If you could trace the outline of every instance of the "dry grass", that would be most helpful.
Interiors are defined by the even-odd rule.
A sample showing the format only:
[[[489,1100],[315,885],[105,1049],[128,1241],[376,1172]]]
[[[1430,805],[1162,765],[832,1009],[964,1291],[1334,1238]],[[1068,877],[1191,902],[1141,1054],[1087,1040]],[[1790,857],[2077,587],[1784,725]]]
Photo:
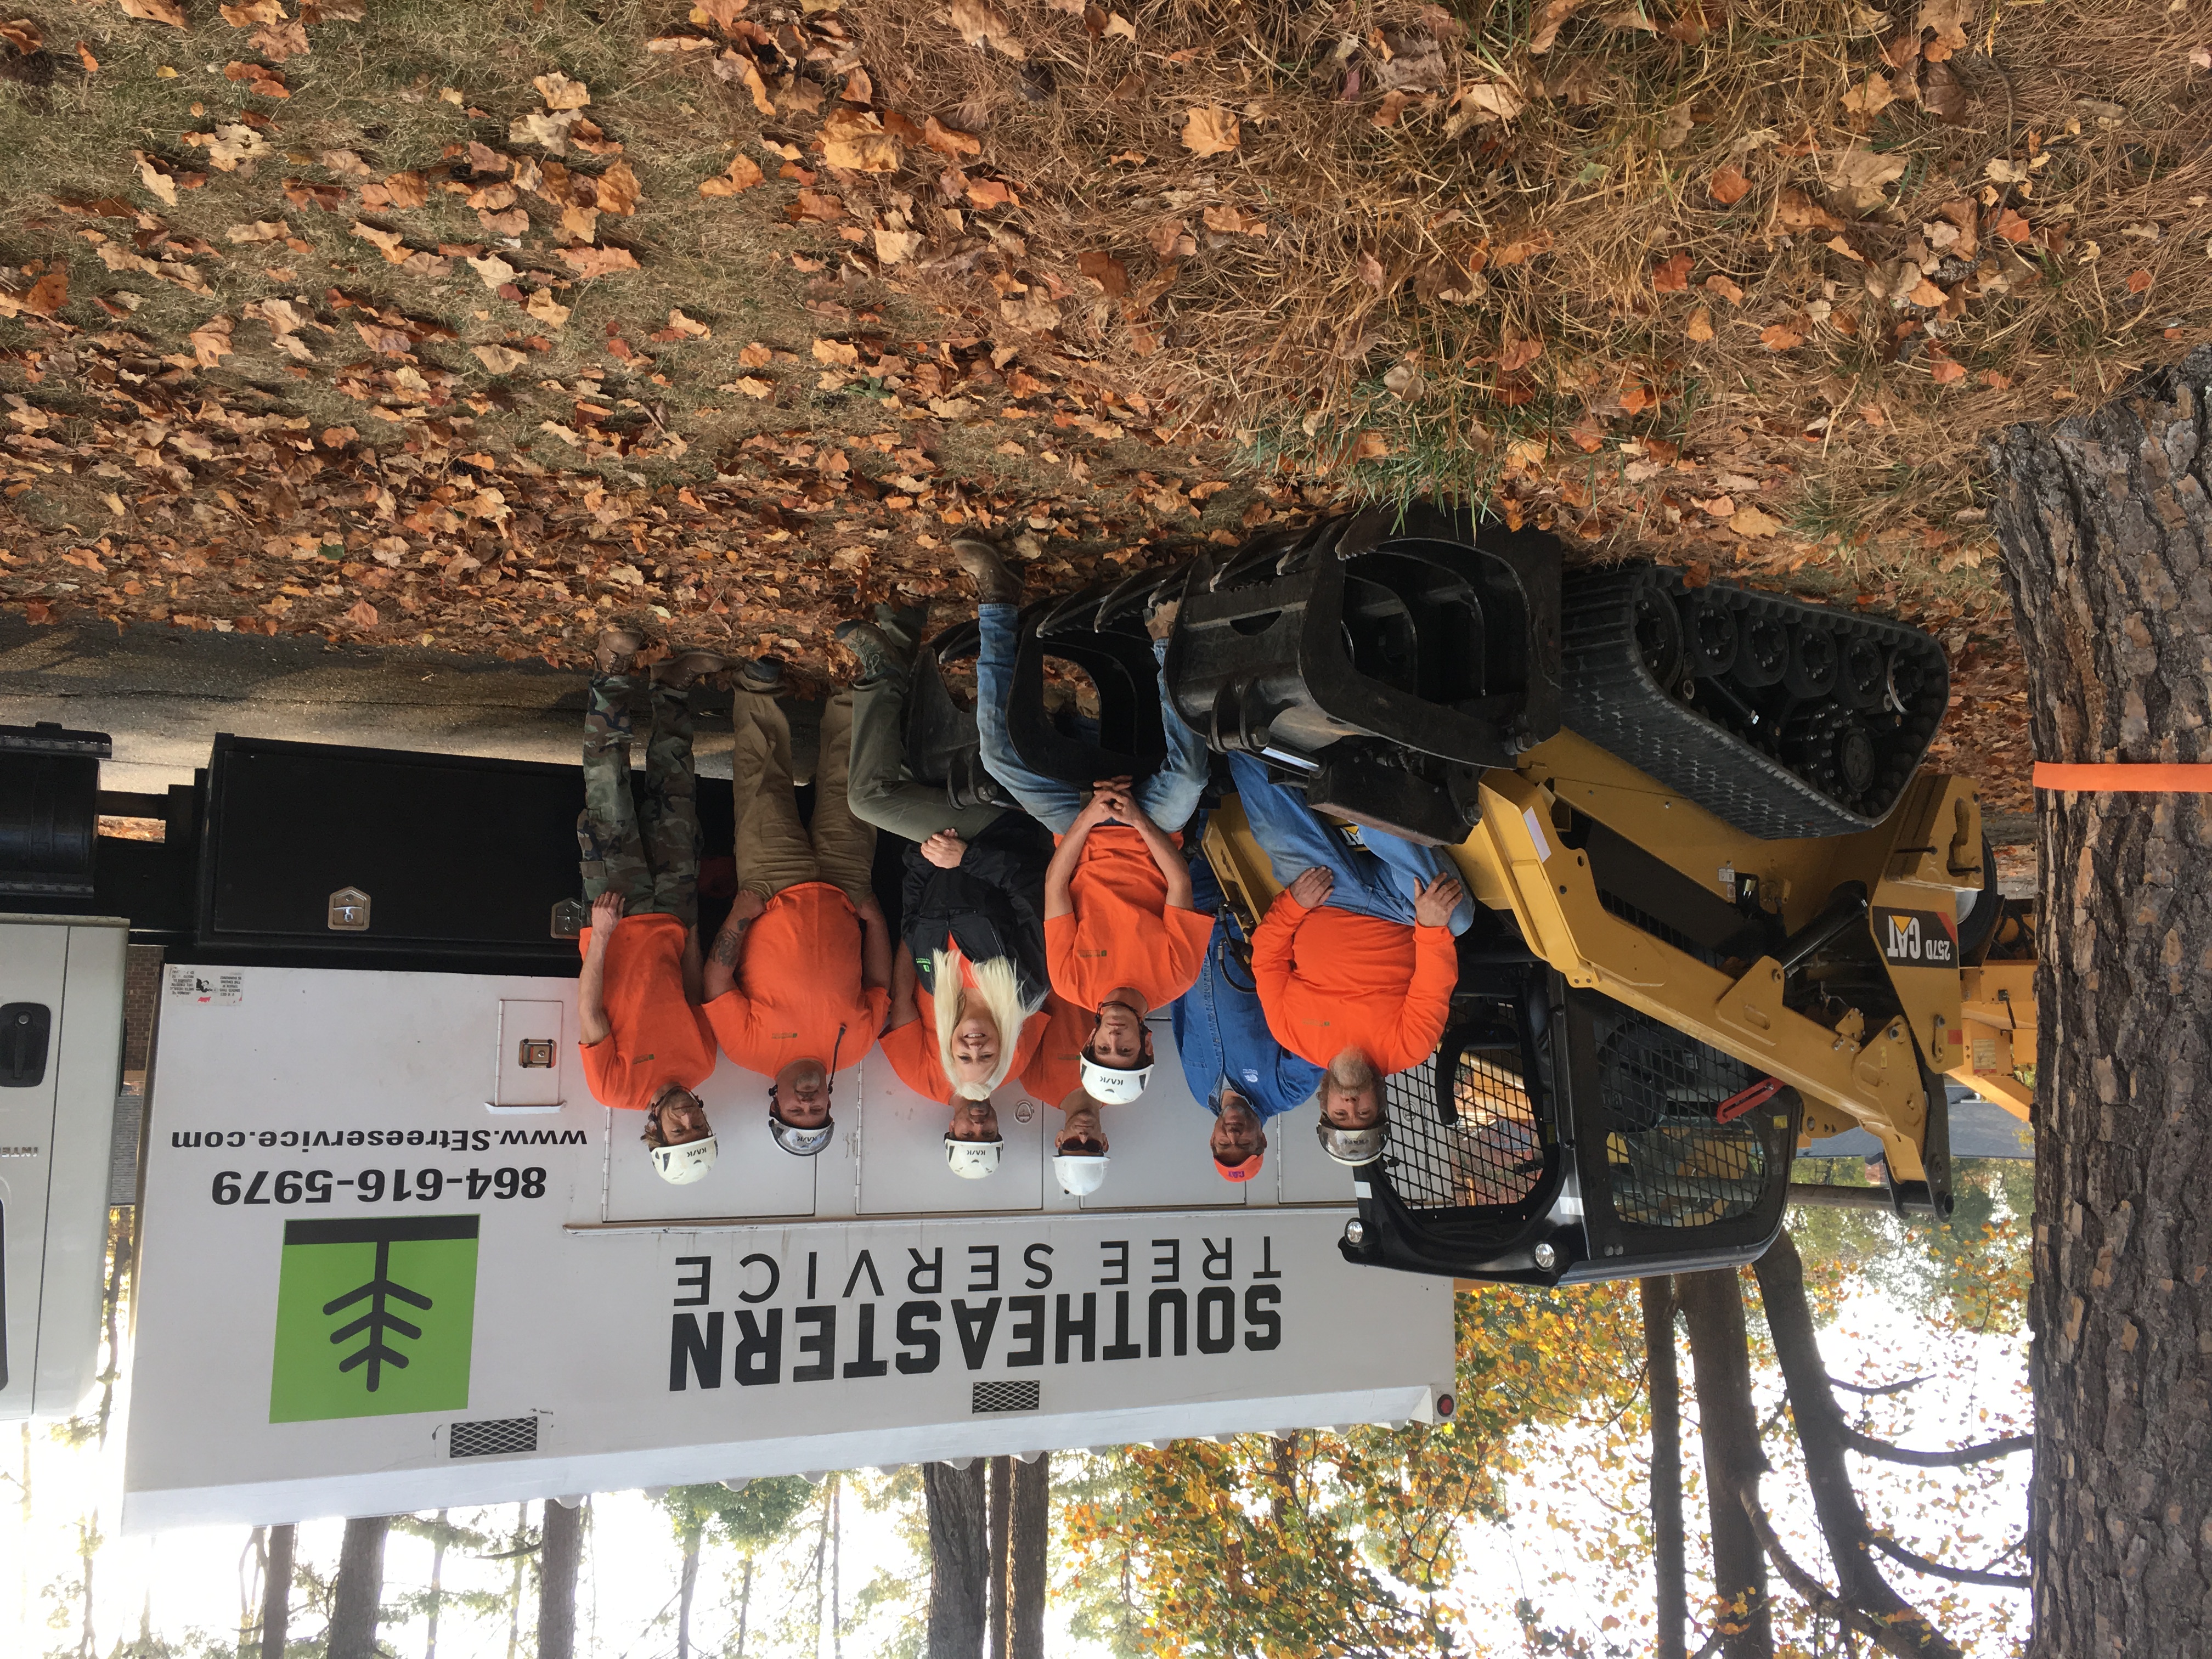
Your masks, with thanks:
[[[1937,531],[1968,526],[1978,434],[2112,390],[2131,368],[2212,335],[2207,252],[2212,75],[2191,62],[2212,30],[2186,9],[2087,3],[1965,8],[1970,47],[1925,69],[1957,89],[1953,121],[1932,114],[1882,53],[1915,20],[1838,0],[1770,0],[1569,17],[1548,52],[1533,55],[1531,6],[1512,0],[1458,14],[1408,3],[1297,9],[1157,3],[1133,11],[1135,39],[1091,39],[1081,19],[1029,0],[1004,6],[1027,61],[969,49],[929,9],[865,0],[851,9],[872,61],[894,64],[893,99],[985,129],[984,160],[1021,181],[1023,254],[998,263],[1054,272],[1087,300],[1065,307],[1060,337],[1200,423],[1243,432],[1253,454],[1389,496],[1449,488],[1480,499],[1547,498],[1565,505],[1593,538],[1667,537],[1683,519],[1623,480],[1622,440],[1646,436],[1779,475],[1764,507],[1812,539],[1856,544],[1911,517]],[[1937,305],[1883,290],[1947,204],[1965,201],[1975,249],[1931,264]],[[1201,158],[1182,143],[1188,112],[1212,105],[1240,117],[1237,149]],[[1909,93],[1869,116],[1842,101],[1873,72]],[[1080,276],[1085,252],[1112,256],[1141,305]],[[1853,196],[1853,150],[1897,163],[1902,178]],[[1654,269],[1679,254],[1692,261],[1680,291],[1656,291]],[[1266,222],[1259,235],[1206,230],[1207,210]],[[1974,531],[1936,551],[1972,563],[1984,549]],[[1162,258],[1151,240],[1182,229],[1198,247]],[[1994,228],[2011,210],[2036,234],[2016,245]],[[1415,94],[1380,126],[1393,82]],[[1476,100],[1519,112],[1486,119]]]
[[[0,317],[0,387],[11,396],[1,595],[33,608],[386,639],[406,635],[568,659],[608,608],[641,606],[711,636],[765,641],[828,667],[827,625],[892,587],[938,588],[946,525],[1013,535],[1054,583],[1180,537],[1227,538],[1273,516],[1438,490],[1562,532],[1594,558],[1638,551],[1903,613],[1944,637],[1961,691],[1944,753],[2010,807],[2026,799],[2020,677],[1974,488],[1982,434],[2106,394],[2132,368],[2210,337],[2206,156],[2212,88],[2203,9],[1959,0],[1877,11],[1842,0],[1632,0],[1626,10],[1532,0],[1479,5],[1148,3],[1123,14],[1070,0],[847,1],[842,9],[612,0],[602,7],[381,0],[362,21],[316,23],[280,101],[221,71],[259,54],[198,0],[186,33],[85,6],[46,16],[44,70],[0,58],[0,287],[66,270],[71,299],[55,317]],[[490,228],[465,200],[480,144],[514,168],[548,156],[508,133],[555,70],[592,87],[588,113],[622,149],[568,156],[580,177],[631,167],[640,200],[595,228],[640,269],[586,281],[564,263],[559,205],[525,191],[526,225]],[[221,173],[189,142],[252,112],[270,154]],[[137,177],[133,149],[209,176],[166,205]],[[302,362],[247,311],[278,300],[311,317]],[[102,261],[94,237],[198,273],[183,284]],[[396,172],[423,175],[420,206],[375,208],[362,186]],[[702,198],[697,186],[743,157],[767,176],[734,198]],[[357,220],[428,257],[390,264],[353,231]],[[495,294],[463,261],[473,252],[515,266],[514,286]],[[210,319],[230,319],[229,354],[192,362]],[[283,242],[231,243],[232,225],[282,221]],[[1185,137],[1235,124],[1235,145],[1201,155]],[[119,196],[123,218],[64,210]],[[712,333],[671,331],[673,308]]]

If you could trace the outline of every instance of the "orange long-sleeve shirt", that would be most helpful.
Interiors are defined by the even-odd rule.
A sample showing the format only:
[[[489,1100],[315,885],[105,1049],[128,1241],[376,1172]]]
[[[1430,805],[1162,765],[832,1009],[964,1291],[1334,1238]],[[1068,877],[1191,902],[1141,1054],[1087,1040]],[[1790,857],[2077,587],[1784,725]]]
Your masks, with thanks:
[[[1271,1031],[1285,1049],[1324,1067],[1346,1047],[1358,1047],[1384,1075],[1405,1070],[1431,1056],[1445,1028],[1458,970],[1454,940],[1448,927],[1410,926],[1327,907],[1309,911],[1284,891],[1274,902],[1253,938],[1253,966],[1259,996]]]

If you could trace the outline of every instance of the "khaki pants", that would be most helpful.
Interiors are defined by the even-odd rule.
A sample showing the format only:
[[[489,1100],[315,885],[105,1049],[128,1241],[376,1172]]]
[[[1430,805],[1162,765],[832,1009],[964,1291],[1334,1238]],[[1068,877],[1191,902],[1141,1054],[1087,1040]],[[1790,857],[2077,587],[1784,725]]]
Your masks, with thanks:
[[[736,821],[735,858],[740,885],[766,899],[797,884],[821,880],[838,886],[857,906],[871,896],[876,830],[854,816],[847,799],[853,705],[851,692],[841,690],[825,707],[822,722],[811,836],[800,823],[794,799],[789,728],[786,716],[773,698],[740,690],[733,700],[732,781]]]

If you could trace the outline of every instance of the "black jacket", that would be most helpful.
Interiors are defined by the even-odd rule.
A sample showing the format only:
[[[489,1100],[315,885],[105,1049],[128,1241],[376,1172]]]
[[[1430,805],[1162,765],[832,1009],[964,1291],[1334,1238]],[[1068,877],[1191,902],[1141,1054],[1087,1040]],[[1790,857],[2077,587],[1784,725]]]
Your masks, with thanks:
[[[902,906],[902,934],[922,987],[934,995],[933,951],[945,948],[948,935],[971,962],[1005,955],[1016,963],[1026,999],[1040,1002],[1049,985],[1043,938],[1043,885],[1053,844],[1044,828],[1022,812],[1009,811],[970,842],[960,866],[940,870],[912,845],[905,852]]]

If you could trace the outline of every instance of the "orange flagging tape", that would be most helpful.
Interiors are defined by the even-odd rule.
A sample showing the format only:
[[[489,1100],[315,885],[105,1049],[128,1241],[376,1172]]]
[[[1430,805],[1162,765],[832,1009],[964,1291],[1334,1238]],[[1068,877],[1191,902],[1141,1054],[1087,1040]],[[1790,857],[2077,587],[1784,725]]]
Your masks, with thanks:
[[[2148,763],[2063,763],[2039,762],[2034,763],[2033,781],[2036,788],[2094,793],[2212,793],[2212,764]]]

